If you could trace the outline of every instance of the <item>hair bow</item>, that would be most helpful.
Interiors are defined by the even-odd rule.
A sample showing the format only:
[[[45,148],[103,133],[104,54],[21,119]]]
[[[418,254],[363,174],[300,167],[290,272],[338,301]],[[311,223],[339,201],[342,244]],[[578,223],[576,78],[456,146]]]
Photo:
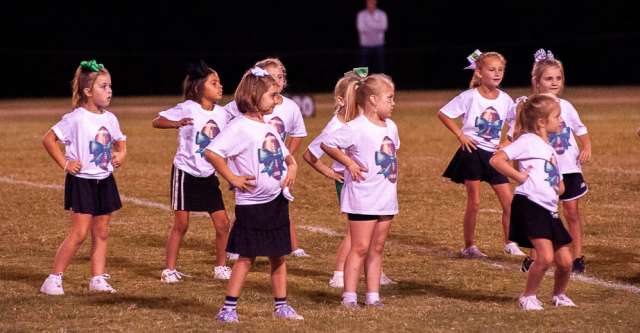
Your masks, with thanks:
[[[375,164],[381,167],[381,170],[376,174],[381,174],[385,176],[385,178],[389,178],[390,175],[396,170],[397,166],[397,160],[396,156],[387,154],[387,153],[379,151],[375,151]]]
[[[98,72],[103,69],[104,69],[104,65],[102,64],[97,63],[95,59],[91,59],[93,60],[85,61],[81,61],[80,66],[81,68],[89,70],[93,72]]]
[[[476,68],[476,62],[478,58],[482,55],[482,52],[479,50],[477,49],[467,57],[467,59],[470,64],[466,67],[463,69],[468,69],[475,70]]]
[[[366,78],[368,75],[368,67],[356,67],[358,68],[353,68],[353,73],[354,73],[359,77],[362,79]]]
[[[534,56],[535,62],[538,62],[542,60],[554,60],[555,58],[553,54],[550,50],[548,50],[546,51],[542,48],[535,52]]]
[[[545,179],[549,184],[552,187],[557,190],[560,180],[560,176],[558,168],[551,162],[549,161],[545,161],[544,170],[546,174],[547,172],[548,178]]]
[[[264,69],[256,66],[250,69],[251,74],[257,77],[263,77],[271,75]]]
[[[258,155],[260,163],[264,164],[264,169],[259,172],[264,173],[278,180],[280,180],[282,176],[282,172],[287,169],[286,168],[283,163],[284,157],[282,150],[279,148],[274,152],[267,149],[258,149]]]

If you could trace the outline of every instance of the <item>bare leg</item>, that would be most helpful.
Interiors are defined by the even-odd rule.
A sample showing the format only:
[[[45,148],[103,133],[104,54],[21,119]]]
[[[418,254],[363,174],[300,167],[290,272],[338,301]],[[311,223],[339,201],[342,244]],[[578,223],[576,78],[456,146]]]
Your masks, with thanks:
[[[291,211],[290,209],[289,214],[290,226],[291,246],[292,250],[297,250],[299,247],[297,235],[295,220]]]
[[[547,270],[553,261],[554,253],[553,245],[551,240],[541,238],[531,239],[536,251],[536,259],[531,266],[528,272],[527,281],[523,295],[528,296],[535,295]]]
[[[230,222],[225,210],[220,210],[210,214],[213,225],[216,233],[215,237],[216,259],[216,266],[224,266],[226,261],[226,248],[229,235],[230,227]]]
[[[564,216],[567,222],[570,235],[571,235],[572,239],[573,258],[578,258],[582,256],[582,221],[580,217],[579,210],[579,199],[568,201],[563,201],[563,208]]]
[[[382,257],[384,249],[384,244],[389,232],[392,220],[384,220],[386,221],[377,222],[372,237],[372,241],[366,259],[366,264],[367,292],[378,292],[380,288],[380,277],[382,270]]]
[[[475,231],[480,202],[480,181],[476,180],[465,180],[465,185],[467,193],[467,202],[464,217],[463,228],[465,247],[465,249],[475,244]]]
[[[285,257],[284,256],[280,257],[269,257],[270,264],[271,268],[271,272],[272,290],[274,298],[283,298],[287,296],[287,272],[286,268]]]
[[[53,274],[64,272],[68,266],[76,252],[86,238],[92,223],[92,214],[71,213],[72,223],[69,233],[58,249],[54,259]]]
[[[349,226],[347,221],[346,234],[339,246],[337,251],[336,260],[336,264],[335,271],[344,271],[344,268],[347,256],[350,250],[351,246],[351,234]]]
[[[227,291],[226,296],[239,297],[241,290],[246,279],[247,275],[250,270],[255,258],[239,257],[237,261],[233,265],[231,276],[229,282],[227,286]]]
[[[572,266],[573,261],[572,257],[571,252],[568,246],[563,246],[555,250],[555,257],[556,269],[554,275],[555,281],[553,291],[553,295],[557,295],[565,293],[569,282]]]
[[[371,241],[377,222],[377,220],[373,220],[369,221],[349,221],[349,224],[351,232],[351,247],[345,263],[344,276],[344,292],[356,292],[358,281],[361,274],[363,265],[370,247]]]
[[[107,250],[107,243],[109,228],[109,223],[111,215],[101,215],[93,217],[92,230],[92,239],[91,262],[91,268],[92,276],[97,276],[105,273]]]
[[[505,244],[510,242],[508,238],[509,233],[509,229],[511,210],[511,204],[513,195],[510,184],[506,183],[507,184],[491,185],[497,197],[500,202],[502,209],[502,214],[503,240]]]
[[[174,222],[173,226],[169,234],[166,246],[166,268],[171,270],[175,269],[181,242],[188,229],[189,221],[189,211],[175,211],[175,215]]]

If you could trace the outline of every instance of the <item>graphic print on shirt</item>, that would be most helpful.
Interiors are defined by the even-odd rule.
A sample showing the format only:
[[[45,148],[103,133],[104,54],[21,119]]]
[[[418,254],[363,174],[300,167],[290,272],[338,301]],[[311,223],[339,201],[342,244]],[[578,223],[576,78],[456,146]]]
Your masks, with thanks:
[[[553,157],[549,160],[545,161],[544,170],[547,174],[547,178],[545,179],[549,184],[555,191],[557,193],[559,193],[560,176],[555,157]]]
[[[396,155],[396,150],[395,146],[393,142],[389,137],[385,136],[383,140],[381,145],[380,150],[375,152],[375,164],[381,167],[377,174],[382,174],[386,179],[392,183],[397,182],[398,167]]]
[[[94,140],[90,141],[89,144],[90,153],[93,155],[93,159],[90,161],[100,168],[106,171],[108,170],[108,166],[111,161],[112,142],[112,138],[109,131],[103,126],[99,128]]]
[[[553,147],[557,154],[563,154],[571,144],[569,143],[570,139],[571,131],[570,127],[566,126],[566,124],[563,120],[560,125],[560,132],[549,132],[549,144]]]
[[[195,141],[199,148],[196,152],[202,157],[204,157],[204,153],[205,149],[209,144],[213,138],[214,138],[220,133],[220,129],[214,120],[209,120],[203,127],[201,131],[197,132],[196,135]]]
[[[281,180],[283,174],[286,169],[284,165],[284,156],[277,137],[271,133],[267,133],[262,145],[262,149],[258,149],[259,163],[263,164],[264,168],[259,172],[265,173],[277,180]]]
[[[475,118],[475,125],[478,129],[477,135],[482,138],[488,141],[499,138],[502,126],[503,120],[501,120],[499,115],[496,109],[492,107],[489,107],[483,111],[480,116]]]
[[[280,136],[282,141],[284,142],[286,137],[285,127],[284,123],[282,119],[278,117],[274,117],[268,121],[268,124],[275,128],[276,130]]]

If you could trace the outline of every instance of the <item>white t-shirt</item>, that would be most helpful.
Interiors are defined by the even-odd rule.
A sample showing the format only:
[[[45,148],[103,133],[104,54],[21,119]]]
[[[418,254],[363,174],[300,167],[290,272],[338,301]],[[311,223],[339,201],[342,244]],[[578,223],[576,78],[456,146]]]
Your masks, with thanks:
[[[511,97],[503,91],[499,91],[497,99],[488,99],[484,97],[479,93],[477,87],[463,92],[446,104],[440,111],[448,117],[453,119],[463,116],[461,129],[464,135],[468,136],[477,142],[477,146],[482,149],[487,151],[494,152],[500,142],[502,128],[505,124],[512,128],[515,123],[515,114],[512,107],[514,103]]]
[[[345,125],[338,118],[336,115],[334,115],[319,135],[309,144],[308,149],[315,158],[319,159],[324,155],[324,151],[321,148],[321,144],[326,138],[328,135]],[[342,173],[345,171],[345,167],[337,161],[333,161],[332,168],[335,172]]]
[[[341,211],[346,213],[372,215],[394,215],[398,213],[397,189],[398,165],[396,153],[400,146],[400,142],[397,127],[391,119],[386,120],[386,127],[377,126],[368,120],[364,115],[361,115],[337,130],[328,135],[323,143],[329,147],[344,149],[349,157],[361,166],[367,167],[368,171],[363,173],[364,180],[357,182],[352,181],[350,172],[345,172],[344,181],[344,186],[341,193]]]
[[[243,192],[236,189],[236,205],[247,205],[267,203],[275,199],[281,192],[282,183],[286,177],[287,171],[285,160],[289,153],[277,132],[273,127],[265,123],[260,123],[244,117],[238,117],[206,148],[226,159],[235,175],[246,176],[252,176],[256,178],[253,182],[256,186],[249,191]]]
[[[285,141],[286,136],[297,137],[306,137],[307,133],[300,108],[294,101],[287,97],[283,96],[283,102],[275,107],[272,113],[264,116],[265,121],[275,127],[280,135],[282,141]],[[238,109],[235,100],[225,105],[225,109],[230,120],[234,119],[242,114]]]
[[[81,169],[75,176],[87,179],[105,179],[113,172],[112,159],[112,146],[115,141],[125,141],[126,137],[121,131],[118,120],[113,113],[106,111],[100,114],[94,113],[80,107],[63,116],[61,120],[51,128],[57,137],[65,146],[65,160],[78,160],[82,165]]]
[[[529,133],[525,133],[512,143],[503,149],[510,160],[517,160],[520,172],[529,169],[529,176],[525,182],[516,187],[515,193],[523,195],[532,201],[552,212],[557,212],[558,208],[559,185],[563,178],[557,163],[557,156],[553,148],[538,135]]]
[[[184,118],[193,118],[193,125],[183,126],[179,128],[178,137],[178,147],[173,162],[175,167],[195,177],[209,177],[216,171],[213,167],[204,157],[205,149],[209,144],[227,125],[227,119],[225,110],[221,107],[215,104],[213,111],[204,110],[199,103],[191,100],[187,100],[166,111],[161,111],[158,115],[172,121],[178,121]]]
[[[359,38],[360,46],[367,47],[381,46],[385,44],[385,31],[387,30],[388,24],[387,16],[385,12],[379,9],[377,9],[372,13],[365,9],[358,12],[356,23],[356,26],[359,33]]]
[[[549,141],[551,145],[555,150],[558,158],[558,163],[564,174],[573,173],[582,173],[580,162],[578,160],[580,151],[576,141],[575,136],[581,136],[587,134],[587,128],[582,122],[576,110],[571,103],[563,99],[559,99],[560,101],[562,123],[560,132],[556,133],[549,133]]]

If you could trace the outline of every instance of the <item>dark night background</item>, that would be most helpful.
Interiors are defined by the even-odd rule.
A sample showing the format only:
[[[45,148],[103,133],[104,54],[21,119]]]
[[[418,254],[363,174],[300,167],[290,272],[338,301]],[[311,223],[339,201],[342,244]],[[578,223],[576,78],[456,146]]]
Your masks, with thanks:
[[[106,65],[113,77],[115,95],[179,94],[186,61],[203,57],[220,74],[227,94],[233,92],[242,73],[257,60],[267,56],[278,56],[285,62],[289,75],[289,90],[295,92],[330,91],[340,74],[358,65],[358,42],[355,22],[356,12],[364,7],[364,0],[326,1],[300,1],[262,1],[138,2],[118,3],[105,1],[80,3],[66,2],[45,5],[29,2],[3,4],[0,26],[2,33],[0,56],[2,71],[0,97],[69,96],[69,82],[80,60],[94,58]],[[467,65],[466,56],[476,48],[501,52],[508,60],[504,87],[528,85],[533,52],[541,47],[549,48],[564,62],[568,85],[640,85],[640,29],[630,1],[477,1],[473,2],[381,0],[378,6],[387,12],[390,26],[386,36],[387,71],[394,79],[399,89],[421,89],[466,88],[471,72],[461,70]]]

